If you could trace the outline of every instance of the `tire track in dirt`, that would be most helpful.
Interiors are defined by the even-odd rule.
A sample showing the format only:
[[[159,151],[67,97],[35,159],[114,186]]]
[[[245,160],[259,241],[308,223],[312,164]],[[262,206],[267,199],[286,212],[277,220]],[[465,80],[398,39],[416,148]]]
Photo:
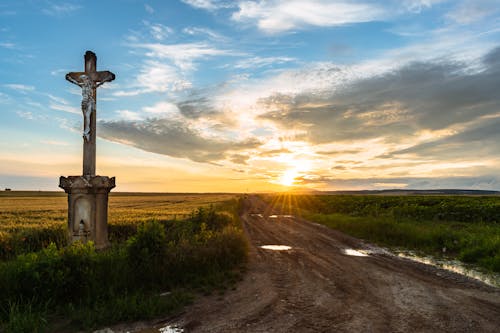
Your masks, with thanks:
[[[500,290],[462,276],[385,253],[359,240],[336,231],[298,218],[268,217],[280,212],[254,195],[246,199],[241,217],[245,231],[250,241],[249,268],[246,277],[238,286],[236,290],[228,291],[225,295],[204,297],[188,308],[180,317],[173,319],[171,323],[184,327],[185,332],[399,332],[497,332],[500,325]],[[342,253],[346,249],[363,250],[376,250],[367,256],[352,256]],[[287,251],[274,251],[263,249],[261,245],[287,245],[293,248]]]

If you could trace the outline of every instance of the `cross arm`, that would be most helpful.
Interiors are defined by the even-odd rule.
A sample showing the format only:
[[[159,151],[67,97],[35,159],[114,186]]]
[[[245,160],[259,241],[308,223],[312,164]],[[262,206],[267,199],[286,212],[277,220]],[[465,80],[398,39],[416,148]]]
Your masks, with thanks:
[[[93,82],[97,83],[96,86],[97,87],[103,84],[103,83],[113,81],[115,78],[115,74],[109,71],[100,71],[98,72],[71,72],[66,74],[66,80],[74,84],[79,85],[83,82],[81,78],[80,79],[81,75],[87,75]]]
[[[65,77],[68,81],[74,84],[79,85],[82,83],[80,76],[86,74],[85,72],[69,72],[71,73],[67,73]]]
[[[115,78],[115,74],[109,71],[99,71],[101,72],[96,72],[91,74],[95,74],[92,78],[94,82],[97,82],[96,87],[100,86],[101,85],[106,82],[110,82],[114,80]]]

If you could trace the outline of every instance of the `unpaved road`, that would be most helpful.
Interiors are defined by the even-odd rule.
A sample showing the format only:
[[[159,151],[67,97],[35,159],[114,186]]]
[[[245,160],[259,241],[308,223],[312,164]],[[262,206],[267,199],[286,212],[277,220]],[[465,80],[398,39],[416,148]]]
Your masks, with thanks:
[[[223,296],[214,295],[200,299],[177,318],[169,321],[183,327],[185,332],[429,332],[500,332],[500,290],[442,270],[396,257],[370,247],[358,240],[322,226],[296,218],[284,217],[268,218],[276,212],[254,195],[247,199],[242,219],[251,244],[249,270],[244,280],[234,290],[226,292]],[[263,249],[262,245],[289,245],[291,250],[277,251]],[[347,255],[345,249],[365,250],[368,256]]]

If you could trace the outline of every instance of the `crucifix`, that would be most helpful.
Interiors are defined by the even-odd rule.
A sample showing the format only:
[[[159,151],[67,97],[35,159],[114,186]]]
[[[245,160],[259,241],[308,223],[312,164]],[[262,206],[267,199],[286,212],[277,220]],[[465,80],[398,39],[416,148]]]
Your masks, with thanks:
[[[66,75],[66,79],[70,82],[79,86],[82,88],[82,101],[81,105],[84,121],[83,140],[84,138],[83,153],[83,176],[95,176],[96,162],[96,88],[105,83],[115,79],[115,74],[109,71],[96,71],[96,55],[90,51],[85,52],[85,66],[84,72],[71,72]]]
[[[107,221],[108,209],[108,194],[115,186],[115,177],[99,176],[95,175],[96,167],[96,88],[105,83],[115,79],[115,75],[108,71],[96,71],[96,55],[89,50],[85,54],[85,68],[83,72],[71,72],[66,75],[66,79],[72,83],[78,85],[82,90],[82,100],[81,105],[83,116],[83,175],[76,176],[60,177],[59,187],[63,188],[68,195],[68,235],[71,242],[79,241],[83,242],[92,241],[99,250],[109,246]]]

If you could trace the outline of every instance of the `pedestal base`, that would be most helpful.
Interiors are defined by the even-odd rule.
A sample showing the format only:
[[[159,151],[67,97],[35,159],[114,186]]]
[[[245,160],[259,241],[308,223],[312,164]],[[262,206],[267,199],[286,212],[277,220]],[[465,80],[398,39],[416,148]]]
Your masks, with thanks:
[[[109,246],[107,221],[108,199],[108,195],[111,189],[115,187],[115,177],[99,176],[70,176],[68,177],[60,177],[60,182],[59,186],[68,194],[68,227],[69,237],[71,242],[78,241],[86,242],[93,241],[97,249],[101,249]]]

